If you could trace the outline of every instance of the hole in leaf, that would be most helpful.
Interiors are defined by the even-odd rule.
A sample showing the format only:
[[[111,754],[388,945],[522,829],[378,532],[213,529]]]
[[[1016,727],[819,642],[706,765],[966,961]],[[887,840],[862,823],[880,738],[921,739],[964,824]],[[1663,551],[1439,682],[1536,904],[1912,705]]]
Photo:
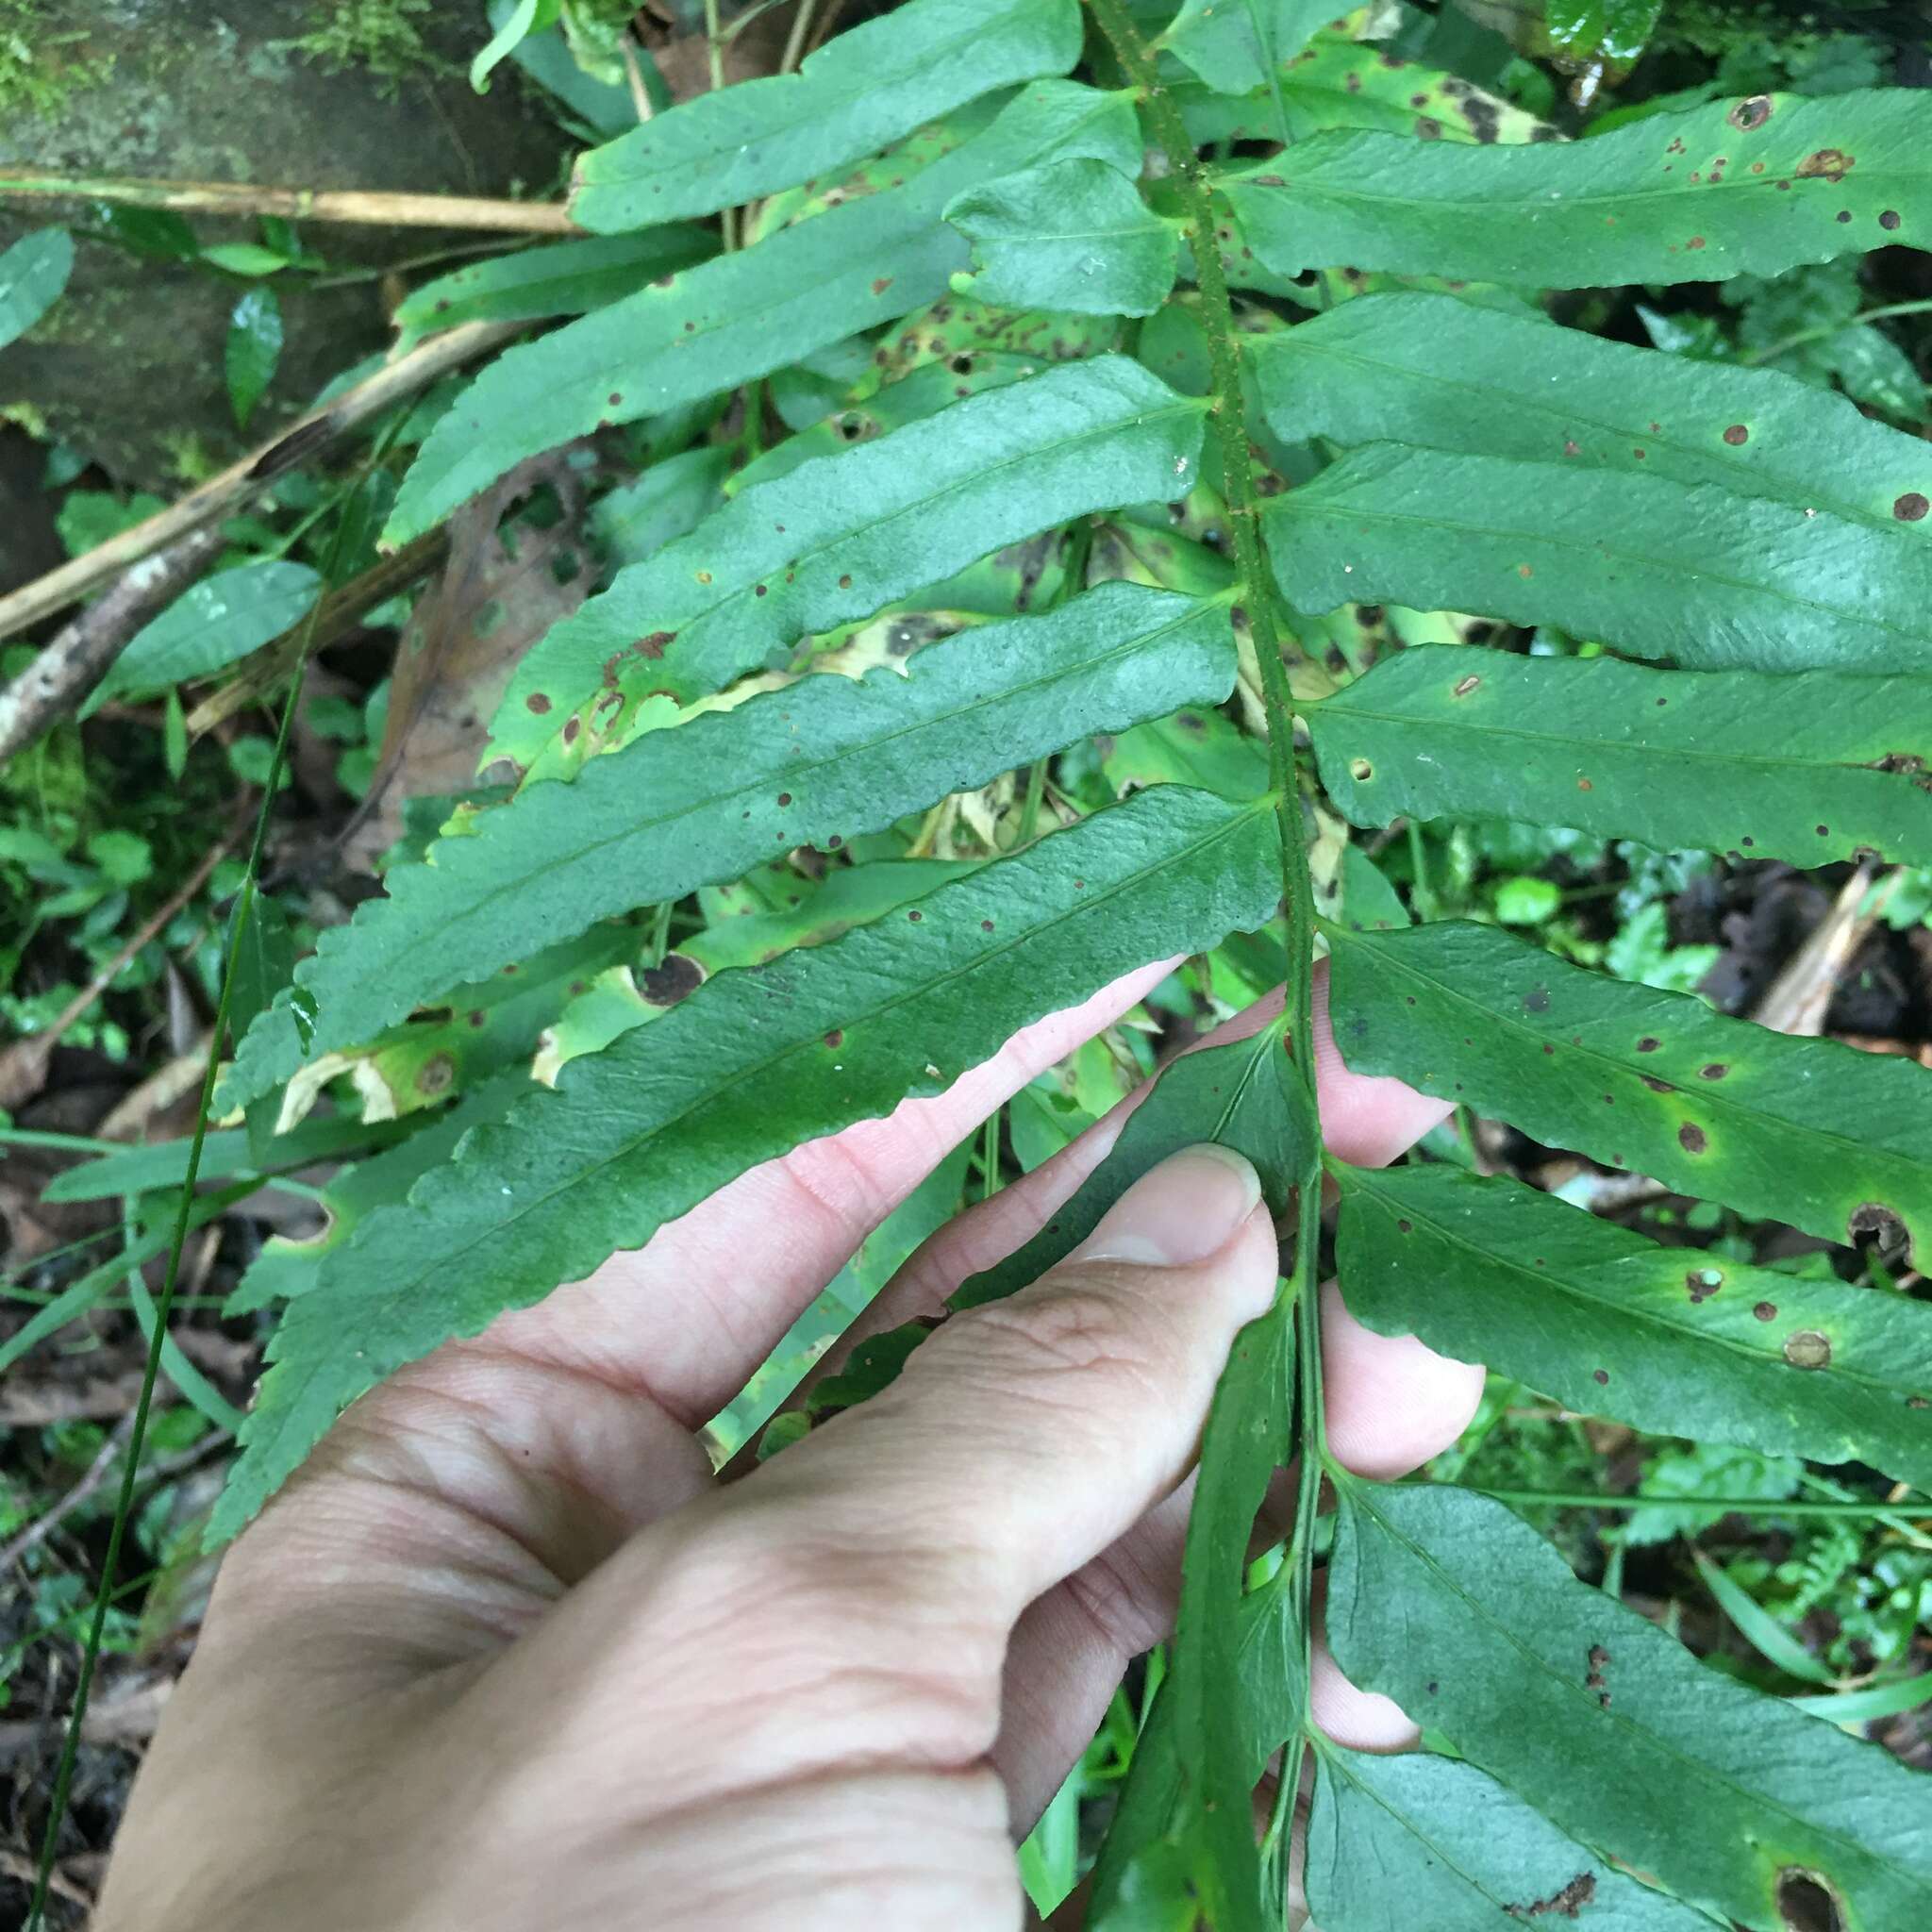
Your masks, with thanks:
[[[1791,1866],[1778,1873],[1775,1898],[1780,1923],[1787,1932],[1846,1932],[1846,1922],[1836,1891],[1817,1874]]]
[[[1369,759],[1357,758],[1350,761],[1350,775],[1359,782],[1368,780],[1373,777],[1373,765]]]

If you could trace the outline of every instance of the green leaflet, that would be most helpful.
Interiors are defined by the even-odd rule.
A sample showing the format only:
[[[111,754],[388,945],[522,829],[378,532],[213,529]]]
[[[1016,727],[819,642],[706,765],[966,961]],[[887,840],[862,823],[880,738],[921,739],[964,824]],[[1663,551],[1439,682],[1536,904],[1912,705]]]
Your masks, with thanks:
[[[1212,90],[1236,95],[1265,87],[1274,70],[1296,55],[1316,28],[1336,18],[1335,0],[1184,0],[1178,14],[1159,42]]]
[[[1330,929],[1336,1039],[1349,1066],[1358,1073],[1397,1074],[1433,1095],[1455,1096],[1546,1141],[1663,1181],[1672,1189],[1790,1224],[1832,1241],[1902,1233],[1919,1242],[1932,1236],[1932,1075],[1908,1061],[1860,1053],[1829,1041],[1790,1037],[1713,1012],[1698,999],[1586,973],[1496,928],[1452,921],[1388,934]]]
[[[1306,1884],[1312,1921],[1356,1932],[1491,1932],[1507,1921],[1582,1921],[1594,1932],[1711,1932],[1707,1916],[1617,1872],[1474,1765],[1425,1753],[1377,1756],[1318,1742],[1319,1771],[1307,1829]]]
[[[73,239],[64,228],[49,227],[31,230],[0,255],[0,348],[31,330],[61,294],[71,273],[74,258]]]
[[[219,671],[275,638],[300,621],[320,595],[321,578],[308,564],[264,558],[239,565],[192,586],[136,634],[92,693],[80,713],[86,718],[110,698],[126,693],[146,693]]]
[[[217,1509],[209,1536],[223,1541],[252,1516],[351,1400],[452,1335],[475,1333],[504,1308],[534,1303],[559,1282],[582,1277],[614,1251],[637,1247],[735,1175],[808,1140],[891,1111],[908,1094],[937,1093],[1024,1024],[1153,958],[1211,946],[1235,926],[1259,924],[1276,904],[1275,839],[1267,801],[1237,807],[1172,786],[1148,791],[936,891],[903,914],[761,967],[716,975],[660,1019],[565,1069],[556,1088],[523,1099],[504,1123],[471,1133],[455,1161],[419,1181],[407,1206],[376,1213],[284,1319],[248,1427],[247,1448]]]
[[[1379,1333],[1418,1333],[1429,1345],[1458,1358],[1480,1359],[1581,1411],[1607,1415],[1646,1430],[1720,1441],[1830,1463],[1861,1460],[1911,1483],[1932,1484],[1932,1307],[1891,1291],[1809,1280],[1680,1247],[1669,1248],[1521,1184],[1437,1166],[1372,1172],[1334,1167],[1342,1193],[1337,1268],[1351,1311]]]
[[[1282,275],[1341,266],[1567,288],[1721,280],[1742,274],[1768,275],[1897,242],[1919,246],[1932,234],[1932,107],[1914,90],[1872,90],[1821,97],[1764,95],[1652,116],[1585,142],[1464,147],[1369,133],[1322,135],[1219,182],[1249,244],[1265,266]]]
[[[365,902],[351,924],[327,929],[295,976],[319,1008],[308,1042],[298,1039],[288,998],[244,1040],[224,1095],[229,1107],[287,1079],[305,1059],[370,1038],[459,980],[475,980],[608,917],[738,877],[761,861],[802,845],[837,845],[1091,733],[1114,730],[1189,703],[1218,703],[1234,685],[1235,649],[1226,607],[1115,584],[1079,597],[1047,616],[980,627],[926,648],[900,674],[877,669],[859,681],[819,675],[676,728],[649,733],[589,763],[574,784],[536,784],[434,848],[432,862],[391,869],[388,896]]]
[[[245,430],[257,406],[272,383],[281,357],[284,338],[283,319],[279,300],[270,283],[257,283],[244,290],[231,311],[224,350],[224,366],[231,407],[238,426]]]
[[[1447,451],[1663,477],[1687,486],[1705,484],[1872,526],[1886,539],[1864,554],[1863,575],[1874,577],[1895,568],[1901,546],[1932,537],[1932,522],[1901,520],[1897,506],[1932,486],[1932,457],[1923,441],[1866,417],[1846,396],[1778,373],[1662,354],[1439,294],[1411,292],[1361,296],[1244,350],[1269,426],[1284,440],[1324,437],[1349,445],[1386,441]],[[1537,478],[1542,504],[1570,478]]]
[[[767,663],[798,637],[856,621],[1008,543],[1090,510],[1162,494],[1195,467],[1206,405],[1176,395],[1134,361],[1108,356],[1052,369],[1033,379],[979,394],[884,438],[805,463],[769,483],[743,491],[683,539],[620,575],[609,590],[558,625],[519,664],[493,722],[491,753],[528,764],[582,704],[602,728],[624,695],[618,670],[633,658],[648,690],[689,701]]]
[[[179,1187],[186,1174],[192,1137],[185,1137],[129,1147],[64,1170],[50,1180],[39,1198],[49,1203],[136,1196]],[[296,1167],[374,1152],[398,1138],[402,1130],[391,1124],[370,1124],[351,1117],[308,1120],[278,1138],[274,1149],[276,1168]],[[203,1181],[258,1174],[244,1129],[209,1131],[205,1140],[197,1176]]]
[[[1071,1253],[1141,1175],[1172,1155],[1202,1141],[1217,1141],[1235,1148],[1253,1161],[1262,1178],[1264,1196],[1278,1214],[1286,1212],[1288,1199],[1313,1150],[1294,1115],[1292,1082],[1287,1079],[1282,1021],[1277,1019],[1250,1037],[1186,1054],[1172,1062],[1130,1115],[1113,1147],[1075,1193],[1039,1233],[1001,1262],[963,1282],[949,1303],[957,1310],[1005,1298],[1028,1286]]]
[[[1576,1580],[1546,1541],[1497,1503],[1448,1486],[1375,1486],[1344,1477],[1328,1600],[1328,1640],[1342,1669],[1356,1684],[1388,1694],[1594,1852],[1649,1874],[1690,1904],[1757,1932],[1782,1932],[1794,1922],[1779,1910],[1779,1890],[1823,1882],[1841,1900],[1846,1932],[1884,1932],[1923,1923],[1932,1905],[1932,1842],[1925,1831],[1926,1783],[1881,1750],[1703,1667],[1671,1637],[1604,1593]]]
[[[1276,581],[1292,607],[1312,613],[1364,600],[1471,611],[1530,625],[1543,623],[1693,669],[1907,671],[1932,666],[1932,545],[1889,541],[1867,523],[1654,475],[1567,468],[1377,444],[1357,451],[1263,509]],[[1926,496],[1899,499],[1914,516]]]
[[[578,225],[602,233],[731,208],[842,167],[979,96],[1007,86],[1069,71],[1080,56],[1082,34],[1077,0],[912,0],[910,4],[842,33],[805,60],[796,74],[754,79],[689,100],[579,158],[570,208]]]
[[[411,292],[392,314],[404,348],[433,332],[466,323],[584,314],[636,291],[658,276],[688,268],[715,253],[715,239],[700,226],[676,223],[636,234],[593,237],[534,246],[487,259],[436,278]]]
[[[1923,774],[1932,757],[1932,695],[1924,677],[1848,678],[1825,671],[1794,675],[1666,673],[1611,658],[1532,658],[1435,644],[1392,655],[1307,714],[1323,784],[1337,806],[1357,825],[1386,825],[1399,817],[1494,816],[1634,839],[1660,851],[1702,846],[1810,866],[1873,850],[1893,863],[1932,864],[1932,797]]]
[[[946,207],[945,218],[973,242],[974,270],[952,277],[955,291],[981,301],[1021,308],[1046,308],[1091,314],[1145,316],[1158,308],[1174,285],[1179,246],[1178,226],[1150,210],[1132,180],[1101,161],[1059,160],[968,190]]]
[[[608,425],[657,414],[760,375],[947,293],[950,275],[969,263],[966,242],[940,216],[960,190],[1058,155],[1110,160],[1131,172],[1139,164],[1140,140],[1129,97],[1055,81],[1033,84],[1008,105],[991,125],[893,187],[855,198],[619,301],[499,358],[438,422],[404,481],[386,536],[394,544],[419,535],[523,458]]]

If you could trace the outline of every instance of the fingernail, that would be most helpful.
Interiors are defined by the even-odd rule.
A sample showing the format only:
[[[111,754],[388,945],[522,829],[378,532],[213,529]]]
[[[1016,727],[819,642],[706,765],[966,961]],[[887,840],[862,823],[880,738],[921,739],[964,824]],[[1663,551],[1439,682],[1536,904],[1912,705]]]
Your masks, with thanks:
[[[1104,1217],[1072,1258],[1091,1260],[1108,1259],[1157,1265],[1179,1265],[1201,1261],[1220,1250],[1248,1218],[1261,1199],[1261,1184],[1256,1170],[1245,1158],[1216,1143],[1202,1143],[1170,1157],[1136,1182]]]

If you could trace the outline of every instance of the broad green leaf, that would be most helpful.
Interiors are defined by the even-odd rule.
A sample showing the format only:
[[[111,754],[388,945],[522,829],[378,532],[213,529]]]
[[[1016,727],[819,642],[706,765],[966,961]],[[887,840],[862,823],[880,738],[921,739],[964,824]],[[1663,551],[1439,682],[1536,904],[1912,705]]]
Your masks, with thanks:
[[[1391,930],[1406,928],[1412,921],[1395,890],[1378,867],[1357,845],[1352,842],[1344,849],[1341,873],[1341,903],[1339,916],[1351,930]]]
[[[1932,1911],[1932,1840],[1924,1829],[1928,1785],[1883,1751],[1702,1666],[1673,1638],[1603,1591],[1579,1582],[1547,1541],[1497,1503],[1444,1485],[1378,1486],[1345,1480],[1328,1599],[1328,1638],[1338,1662],[1355,1684],[1388,1695],[1599,1856],[1643,1873],[1701,1910],[1757,1932],[1790,1932],[1795,1903],[1835,1894],[1845,1930],[1917,1925]]]
[[[1586,142],[1465,147],[1372,133],[1323,134],[1219,183],[1249,244],[1266,267],[1282,275],[1341,266],[1566,288],[1721,280],[1745,273],[1764,275],[1897,242],[1919,246],[1932,234],[1932,108],[1916,90],[1897,89],[1813,97],[1762,95],[1650,117]]]
[[[1533,658],[1436,644],[1397,653],[1307,712],[1323,786],[1353,824],[1383,826],[1401,817],[1499,817],[1636,840],[1658,851],[1706,847],[1811,867],[1870,850],[1895,863],[1932,865],[1932,796],[1924,774],[1932,755],[1932,694],[1923,677],[1664,672],[1610,658]]]
[[[1176,395],[1132,360],[1111,357],[1057,367],[1026,382],[986,392],[874,441],[803,464],[772,482],[742,491],[687,536],[629,571],[553,630],[518,666],[493,722],[490,754],[528,764],[582,705],[601,730],[629,696],[660,691],[686,702],[766,665],[797,638],[855,621],[1018,539],[1114,503],[1158,495],[1195,467],[1206,406]]]
[[[1381,1755],[1342,1749],[1319,1741],[1318,1774],[1307,1830],[1306,1885],[1312,1922],[1354,1932],[1489,1932],[1509,1921],[1587,1924],[1595,1932],[1711,1932],[1706,1915],[1620,1873],[1474,1765],[1425,1753]]]
[[[1347,446],[1384,441],[1590,471],[1607,469],[1724,490],[1867,525],[1885,539],[1865,551],[1860,572],[1874,577],[1892,569],[1901,546],[1932,537],[1932,521],[1912,521],[1913,493],[1932,489],[1932,458],[1922,441],[1872,421],[1840,394],[1776,373],[1659,353],[1431,292],[1365,295],[1244,349],[1270,427],[1285,441],[1324,437]],[[1569,487],[1570,478],[1536,478],[1541,491]]]
[[[230,920],[229,939],[232,978],[228,1021],[231,1037],[238,1041],[290,983],[298,949],[282,904],[267,893],[251,894],[238,899]],[[261,1167],[275,1161],[274,1136],[278,1109],[272,1096],[262,1095],[246,1108],[246,1131],[255,1163]],[[238,933],[235,928],[245,905],[248,916]]]
[[[303,619],[321,592],[321,578],[310,567],[289,560],[262,559],[235,566],[191,587],[134,636],[82,708],[85,717],[109,698],[127,693],[144,693],[210,675],[265,644]]]
[[[1888,541],[1865,522],[1657,476],[1383,445],[1362,448],[1263,509],[1276,581],[1292,607],[1314,613],[1363,600],[1479,613],[1524,625],[1551,624],[1646,658],[1670,658],[1690,669],[1913,671],[1932,666],[1932,544]],[[1902,517],[1916,520],[1925,495],[1901,496]]]
[[[319,1008],[306,1053],[285,1001],[243,1043],[224,1095],[230,1106],[289,1077],[304,1058],[369,1038],[459,980],[479,980],[537,949],[641,905],[673,901],[801,845],[835,846],[1075,740],[1186,705],[1224,699],[1235,680],[1235,648],[1225,606],[1108,585],[1043,617],[985,626],[928,647],[901,674],[879,669],[859,681],[819,675],[676,728],[649,733],[588,764],[574,784],[536,784],[435,847],[429,863],[391,869],[387,896],[363,903],[351,924],[327,929],[296,975]]]
[[[30,231],[0,255],[0,349],[30,330],[60,296],[71,274],[74,258],[73,239],[64,228],[49,227]]]
[[[1080,57],[1081,23],[1076,0],[912,0],[908,4],[839,35],[805,60],[796,74],[752,79],[685,102],[579,158],[570,209],[578,225],[599,232],[626,229],[737,206],[839,168],[1000,87],[1066,73]]]
[[[1862,1053],[1829,1041],[1791,1037],[1716,1013],[1694,997],[1619,981],[1576,968],[1496,928],[1452,921],[1396,933],[1348,933],[1330,927],[1336,1041],[1355,1072],[1392,1075],[1508,1121],[1550,1145],[1572,1147],[1611,1166],[1653,1175],[1672,1188],[1841,1242],[1864,1238],[1932,1240],[1932,1075],[1906,1059]]]
[[[431,280],[411,292],[396,308],[392,318],[405,347],[433,332],[466,323],[581,315],[635,292],[658,277],[691,267],[714,253],[715,242],[701,226],[675,224],[634,234],[573,240],[529,247],[470,265]]]
[[[947,293],[951,274],[969,265],[968,244],[940,216],[962,189],[1057,156],[1108,159],[1130,173],[1140,165],[1140,137],[1129,99],[1064,82],[1042,82],[1025,89],[986,127],[894,186],[853,199],[619,301],[499,358],[438,422],[406,478],[386,535],[396,544],[422,533],[523,458],[608,425],[658,414],[763,375]]]
[[[272,382],[282,354],[284,329],[279,299],[272,287],[261,283],[243,291],[232,309],[225,344],[225,370],[231,407],[238,425],[245,430],[256,408]]]
[[[1381,1334],[1415,1333],[1440,1352],[1488,1365],[1581,1411],[1606,1415],[1648,1431],[1714,1440],[1832,1463],[1860,1460],[1913,1483],[1932,1483],[1932,1307],[1888,1291],[1810,1280],[1681,1247],[1667,1247],[1521,1184],[1437,1166],[1370,1172],[1336,1167],[1342,1192],[1337,1268],[1351,1312]]]
[[[935,1094],[996,1050],[1016,1029],[1153,958],[1210,948],[1231,928],[1266,920],[1277,901],[1275,831],[1265,801],[1240,808],[1172,786],[1144,793],[940,890],[900,915],[758,968],[716,975],[659,1020],[565,1069],[557,1087],[522,1100],[505,1123],[469,1135],[457,1160],[419,1182],[407,1207],[375,1214],[284,1320],[249,1425],[247,1449],[216,1512],[212,1538],[232,1536],[297,1464],[343,1406],[396,1367],[589,1273],[613,1251],[635,1248],[737,1174],[813,1138],[891,1112],[907,1094]]]
[[[1337,17],[1337,0],[1184,0],[1178,14],[1159,42],[1208,87],[1221,93],[1237,94],[1265,87],[1274,72],[1300,51],[1313,31]]]
[[[1174,285],[1179,246],[1178,225],[1152,212],[1130,179],[1099,160],[1060,160],[969,190],[949,204],[944,216],[973,242],[974,271],[952,277],[955,290],[981,301],[1017,308],[1051,308],[1081,313],[1144,316],[1158,308]]]

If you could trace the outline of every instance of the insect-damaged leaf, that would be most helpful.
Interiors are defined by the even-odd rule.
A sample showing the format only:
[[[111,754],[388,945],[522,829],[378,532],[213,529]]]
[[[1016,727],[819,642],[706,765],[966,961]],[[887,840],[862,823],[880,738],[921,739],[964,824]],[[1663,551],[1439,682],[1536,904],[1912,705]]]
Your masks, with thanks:
[[[1536,658],[1425,644],[1388,658],[1307,714],[1319,769],[1327,794],[1355,824],[1386,825],[1399,817],[1494,816],[1637,840],[1660,851],[1701,846],[1810,866],[1873,850],[1896,863],[1932,864],[1932,695],[1924,677],[1663,672],[1612,658]]]
[[[1416,608],[1466,610],[1529,625],[1547,624],[1692,669],[1907,671],[1932,666],[1932,543],[1890,543],[1866,522],[1654,475],[1573,469],[1381,443],[1356,452],[1263,509],[1277,584],[1295,609],[1322,613],[1346,602],[1387,601]],[[1913,519],[1927,496],[1900,498]]]
[[[1703,1667],[1671,1637],[1604,1592],[1579,1582],[1545,1540],[1497,1503],[1448,1486],[1379,1486],[1343,1479],[1328,1602],[1328,1637],[1338,1663],[1356,1685],[1386,1694],[1595,1852],[1649,1875],[1690,1905],[1756,1932],[1787,1932],[1795,1922],[1780,1907],[1794,1897],[1836,1896],[1845,1928],[1917,1925],[1932,1911],[1932,1840],[1924,1830],[1927,1784],[1883,1751]]]
[[[1158,308],[1174,285],[1178,251],[1178,229],[1148,208],[1132,181],[1100,161],[1060,160],[969,190],[947,207],[946,219],[973,242],[974,272],[953,277],[956,290],[977,300],[1015,308],[1047,308],[1076,313],[1146,316]]]
[[[1011,84],[1066,73],[1080,56],[1081,24],[1076,0],[916,0],[840,35],[806,59],[797,74],[757,78],[694,97],[581,157],[570,210],[579,225],[599,232],[626,229],[737,206],[853,162],[976,97]]]
[[[1837,392],[1778,373],[1664,354],[1443,295],[1417,291],[1362,296],[1243,348],[1269,426],[1285,441],[1321,437],[1350,446],[1383,441],[1589,471],[1609,469],[1763,498],[1868,525],[1884,540],[1865,553],[1864,575],[1875,577],[1893,568],[1904,548],[1932,540],[1932,519],[1912,519],[1916,492],[1932,490],[1932,456],[1921,439],[1886,427]],[[1545,475],[1543,503],[1570,479]]]
[[[985,392],[883,438],[806,463],[768,483],[746,490],[676,542],[620,575],[609,590],[556,627],[520,664],[492,725],[491,754],[530,761],[581,702],[610,705],[624,670],[683,700],[719,689],[804,635],[859,619],[1008,543],[1085,511],[1172,493],[1194,474],[1206,406],[1173,392],[1133,360],[1108,356],[1053,369],[1029,380]]]
[[[1267,801],[1236,806],[1174,786],[1145,791],[826,945],[712,978],[650,1025],[626,1033],[465,1141],[457,1159],[418,1182],[407,1206],[375,1214],[284,1320],[248,1428],[248,1448],[219,1507],[210,1535],[224,1540],[247,1520],[321,1436],[339,1409],[398,1366],[589,1272],[614,1251],[637,1247],[732,1177],[808,1140],[891,1111],[907,1094],[936,1093],[996,1050],[1018,1028],[1151,958],[1214,946],[1231,928],[1260,924],[1278,901],[1274,826]]]
[[[1618,1872],[1474,1765],[1425,1753],[1385,1755],[1347,1750],[1318,1740],[1318,1774],[1308,1825],[1306,1881],[1311,1922],[1357,1932],[1488,1932],[1510,1920],[1557,1925],[1575,1920],[1598,1932],[1710,1932],[1706,1915]]]
[[[1903,1058],[1864,1054],[1829,1041],[1793,1038],[1715,1013],[1695,997],[1618,981],[1570,965],[1496,928],[1450,921],[1398,932],[1348,932],[1330,927],[1335,1039],[1355,1072],[1400,1076],[1431,1094],[1460,1099],[1554,1145],[1572,1147],[1609,1165],[1656,1176],[1672,1188],[1841,1242],[1868,1236],[1932,1239],[1932,1074]]]
[[[1861,1460],[1911,1483],[1932,1483],[1932,1307],[1895,1292],[1798,1277],[1681,1247],[1668,1247],[1527,1187],[1440,1166],[1371,1173],[1337,1166],[1342,1194],[1337,1267],[1350,1311],[1382,1334],[1415,1333],[1439,1352],[1485,1363],[1580,1410],[1612,1417],[1646,1430],[1707,1439],[1829,1462]]]
[[[1114,731],[1181,706],[1224,699],[1235,678],[1235,646],[1225,606],[1109,584],[1045,616],[979,628],[928,647],[900,675],[878,669],[860,681],[819,675],[675,729],[651,732],[588,764],[573,784],[537,783],[436,846],[431,862],[391,869],[388,896],[365,902],[349,924],[327,929],[296,975],[319,1008],[308,1043],[299,1040],[287,1002],[248,1034],[224,1093],[228,1107],[289,1077],[304,1058],[368,1039],[459,981],[477,979],[600,920],[737,877],[777,853],[848,840],[1093,732]]]
[[[1266,267],[1283,275],[1348,264],[1356,268],[1566,288],[1721,280],[1742,274],[1764,275],[1897,242],[1921,246],[1932,232],[1932,108],[1919,92],[1900,88],[1814,97],[1761,95],[1649,117],[1584,142],[1467,147],[1367,132],[1320,135],[1220,182],[1248,243]]]
[[[406,478],[386,535],[392,543],[417,536],[523,458],[608,425],[657,414],[754,378],[946,294],[951,275],[969,266],[968,244],[940,216],[955,193],[1054,157],[1097,158],[1131,173],[1140,163],[1140,139],[1128,97],[1050,80],[1026,88],[981,132],[972,109],[959,122],[970,137],[921,168],[909,159],[904,183],[862,195],[609,305],[534,342],[507,351],[475,381],[431,432]]]
[[[1297,54],[1316,27],[1337,17],[1333,0],[1184,0],[1179,12],[1161,38],[1161,43],[1215,92],[1239,94],[1265,87],[1275,69]]]

